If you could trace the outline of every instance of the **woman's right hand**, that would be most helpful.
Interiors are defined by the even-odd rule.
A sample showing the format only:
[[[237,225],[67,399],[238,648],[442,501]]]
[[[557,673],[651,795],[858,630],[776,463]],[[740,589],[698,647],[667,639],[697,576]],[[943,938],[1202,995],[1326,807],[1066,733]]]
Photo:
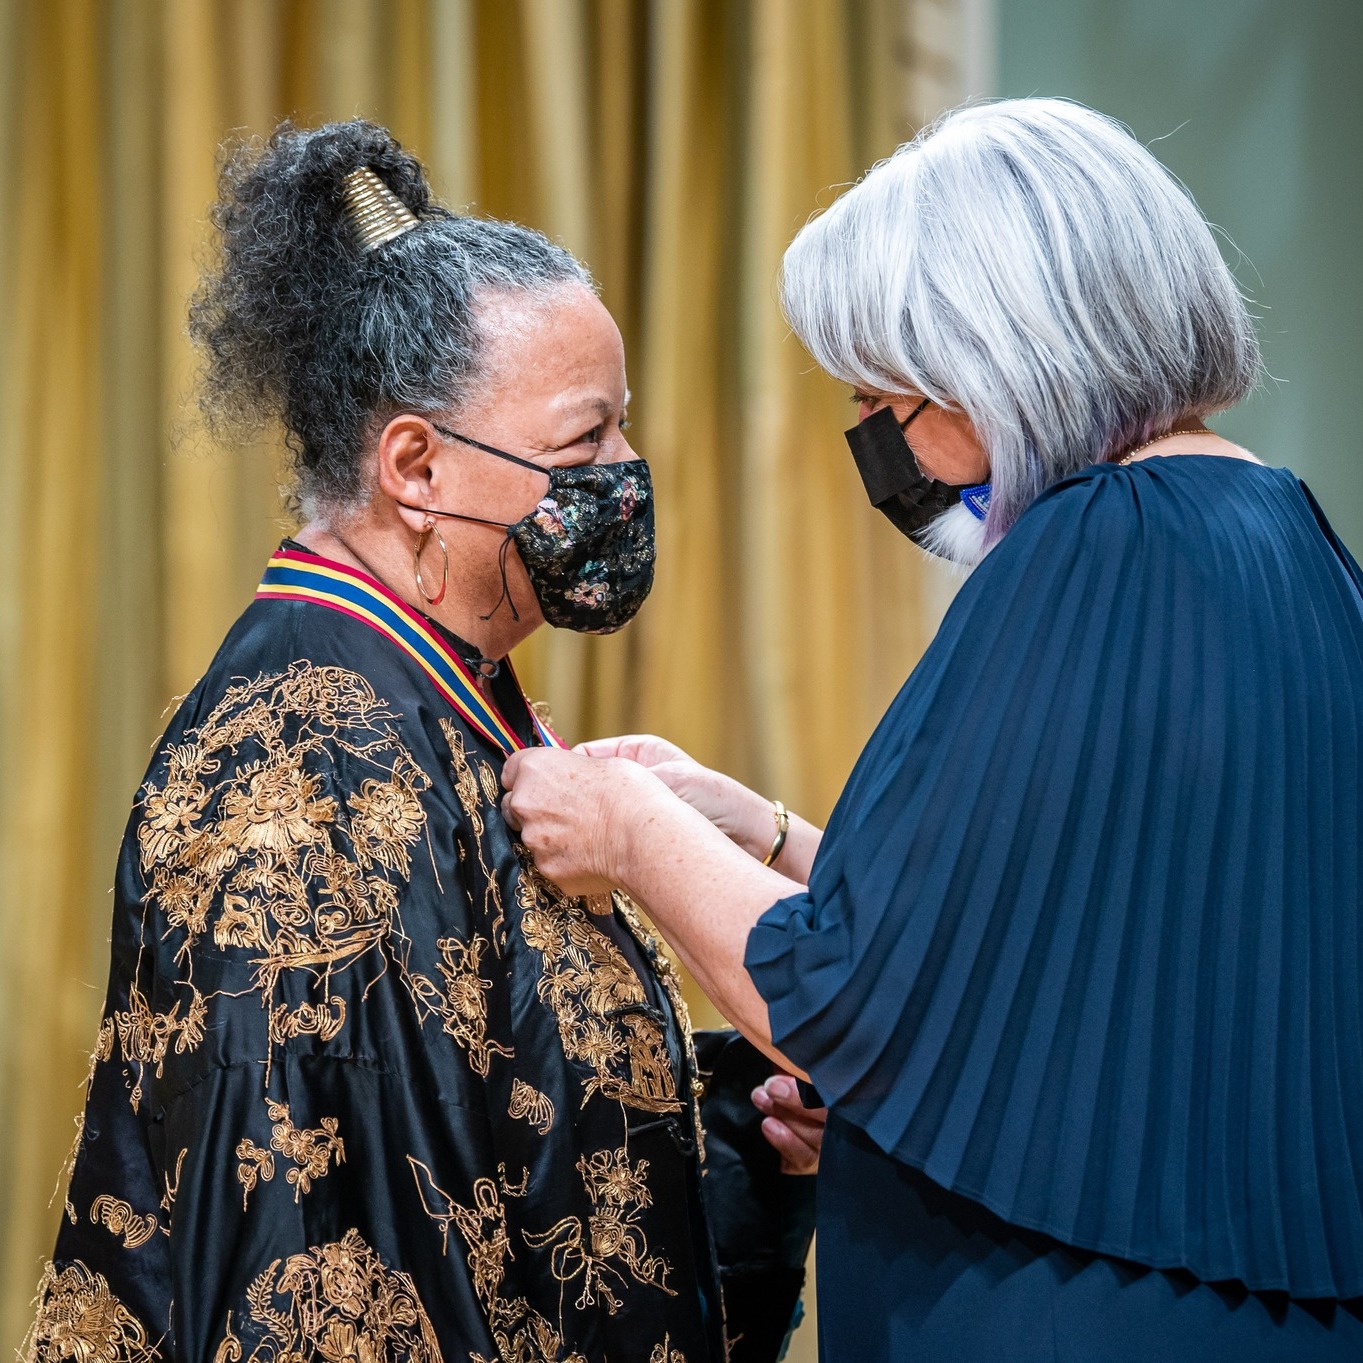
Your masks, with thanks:
[[[736,844],[760,859],[768,853],[774,835],[772,803],[731,777],[702,765],[674,744],[654,735],[629,735],[599,739],[577,745],[574,751],[596,758],[622,758],[648,768],[680,798],[699,811]]]

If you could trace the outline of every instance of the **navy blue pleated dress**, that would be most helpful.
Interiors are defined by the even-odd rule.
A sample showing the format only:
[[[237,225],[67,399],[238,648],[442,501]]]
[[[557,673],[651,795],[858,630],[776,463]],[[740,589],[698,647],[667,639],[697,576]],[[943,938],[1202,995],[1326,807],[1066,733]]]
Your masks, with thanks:
[[[819,1179],[819,1316],[825,1360],[1048,1360],[1361,1360],[1363,1345],[1363,577],[1305,487],[1287,471],[1220,457],[1174,456],[1090,469],[1046,491],[963,586],[935,640],[868,744],[831,819],[806,894],[775,904],[750,934],[746,965],[768,1005],[774,1042],[808,1073],[832,1111]]]

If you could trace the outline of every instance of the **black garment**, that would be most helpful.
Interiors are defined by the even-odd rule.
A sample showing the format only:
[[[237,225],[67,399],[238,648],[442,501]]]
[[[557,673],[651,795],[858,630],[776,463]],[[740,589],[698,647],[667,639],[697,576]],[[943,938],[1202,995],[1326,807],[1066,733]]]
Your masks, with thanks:
[[[129,822],[117,873],[110,987],[61,1234],[41,1291],[32,1355],[42,1359],[242,1361],[623,1360],[692,1363],[723,1358],[721,1296],[704,1215],[684,1006],[672,974],[626,905],[567,899],[535,872],[499,816],[501,754],[449,705],[413,657],[353,616],[301,600],[258,599],[240,619],[159,744]],[[501,716],[524,744],[538,739],[509,668],[493,684]]]
[[[1202,1362],[1213,1294],[1180,1286],[1233,1280],[1252,1293],[1345,1303],[1363,1292],[1363,577],[1305,488],[1287,471],[1220,457],[1175,456],[1091,469],[1053,487],[1029,509],[962,588],[937,637],[868,744],[829,823],[806,894],[776,904],[752,930],[746,958],[781,1050],[807,1071],[831,1109],[819,1187],[821,1327],[829,1360],[1138,1357]],[[1255,1298],[1225,1320],[1240,1360],[1363,1356],[1363,1325],[1351,1309],[1275,1311]],[[978,1234],[996,1238],[982,1213],[1017,1231],[1014,1254],[1048,1261],[997,1286],[998,1257],[969,1245],[960,1214],[930,1214],[926,1184],[909,1169],[976,1207]],[[1052,1242],[1096,1265],[1075,1289],[1057,1287]],[[1117,1259],[1168,1272],[1129,1282]],[[1023,1333],[1060,1312],[1053,1342]]]
[[[706,1092],[701,1104],[705,1130],[704,1201],[722,1269],[726,1330],[730,1342],[728,1363],[757,1363],[782,1357],[790,1334],[801,1318],[800,1300],[815,1221],[815,1177],[782,1174],[778,1155],[761,1133],[762,1116],[751,1100],[752,1091],[771,1075],[772,1063],[737,1031],[696,1033],[697,1061]]]

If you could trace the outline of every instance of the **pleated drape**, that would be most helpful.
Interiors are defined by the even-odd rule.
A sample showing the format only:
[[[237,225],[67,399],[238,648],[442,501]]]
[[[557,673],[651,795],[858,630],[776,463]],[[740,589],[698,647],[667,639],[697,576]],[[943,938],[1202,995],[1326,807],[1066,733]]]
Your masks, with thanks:
[[[525,647],[521,672],[570,738],[640,727],[659,731],[816,818],[825,814],[869,729],[936,625],[942,589],[867,506],[839,435],[854,413],[787,335],[775,302],[775,274],[783,246],[818,203],[905,136],[902,0],[44,0],[0,7],[0,128],[9,149],[0,194],[0,886],[0,1350],[17,1344],[61,1204],[47,1202],[70,1140],[105,980],[107,893],[120,828],[167,704],[191,686],[252,589],[268,550],[285,527],[278,441],[224,449],[203,437],[193,409],[194,360],[184,338],[184,311],[204,250],[218,144],[231,129],[265,132],[285,114],[306,123],[361,114],[383,120],[428,163],[448,202],[526,221],[560,238],[590,264],[626,337],[637,448],[652,461],[658,486],[660,562],[654,599],[634,627],[602,641],[544,631]]]

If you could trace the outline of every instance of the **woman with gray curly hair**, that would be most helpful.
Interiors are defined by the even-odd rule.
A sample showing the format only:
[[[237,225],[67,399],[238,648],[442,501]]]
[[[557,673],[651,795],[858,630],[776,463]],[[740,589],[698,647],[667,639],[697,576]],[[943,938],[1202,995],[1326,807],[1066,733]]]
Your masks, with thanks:
[[[1215,434],[1205,420],[1248,394],[1260,366],[1251,320],[1203,218],[1184,189],[1116,123],[1071,102],[1024,99],[959,110],[884,161],[797,236],[785,259],[782,297],[793,328],[823,368],[852,387],[861,420],[847,437],[872,502],[915,542],[972,569],[931,645],[866,747],[824,832],[651,736],[603,740],[578,753],[520,753],[505,768],[506,809],[546,875],[578,893],[623,884],[747,1037],[813,1084],[830,1112],[819,1177],[820,1334],[828,1360],[1340,1360],[1363,1355],[1363,579],[1304,484]]]
[[[357,121],[304,132],[287,125],[228,159],[214,216],[222,253],[194,300],[190,330],[206,356],[205,403],[214,420],[280,421],[294,455],[304,525],[271,558],[257,593],[159,743],[129,821],[117,872],[110,981],[56,1253],[42,1278],[28,1360],[429,1363],[445,1360],[719,1360],[739,1334],[735,1358],[772,1363],[794,1315],[813,1220],[808,1179],[821,1125],[796,1105],[770,1145],[748,1095],[773,1067],[732,1033],[692,1039],[676,977],[626,900],[568,898],[538,872],[501,818],[499,772],[509,753],[559,741],[521,691],[506,654],[541,624],[597,633],[617,629],[639,609],[653,580],[653,507],[649,469],[628,445],[622,338],[579,262],[540,234],[512,224],[455,215],[433,201],[420,166],[380,127]],[[702,1183],[702,1111],[711,1136]]]

